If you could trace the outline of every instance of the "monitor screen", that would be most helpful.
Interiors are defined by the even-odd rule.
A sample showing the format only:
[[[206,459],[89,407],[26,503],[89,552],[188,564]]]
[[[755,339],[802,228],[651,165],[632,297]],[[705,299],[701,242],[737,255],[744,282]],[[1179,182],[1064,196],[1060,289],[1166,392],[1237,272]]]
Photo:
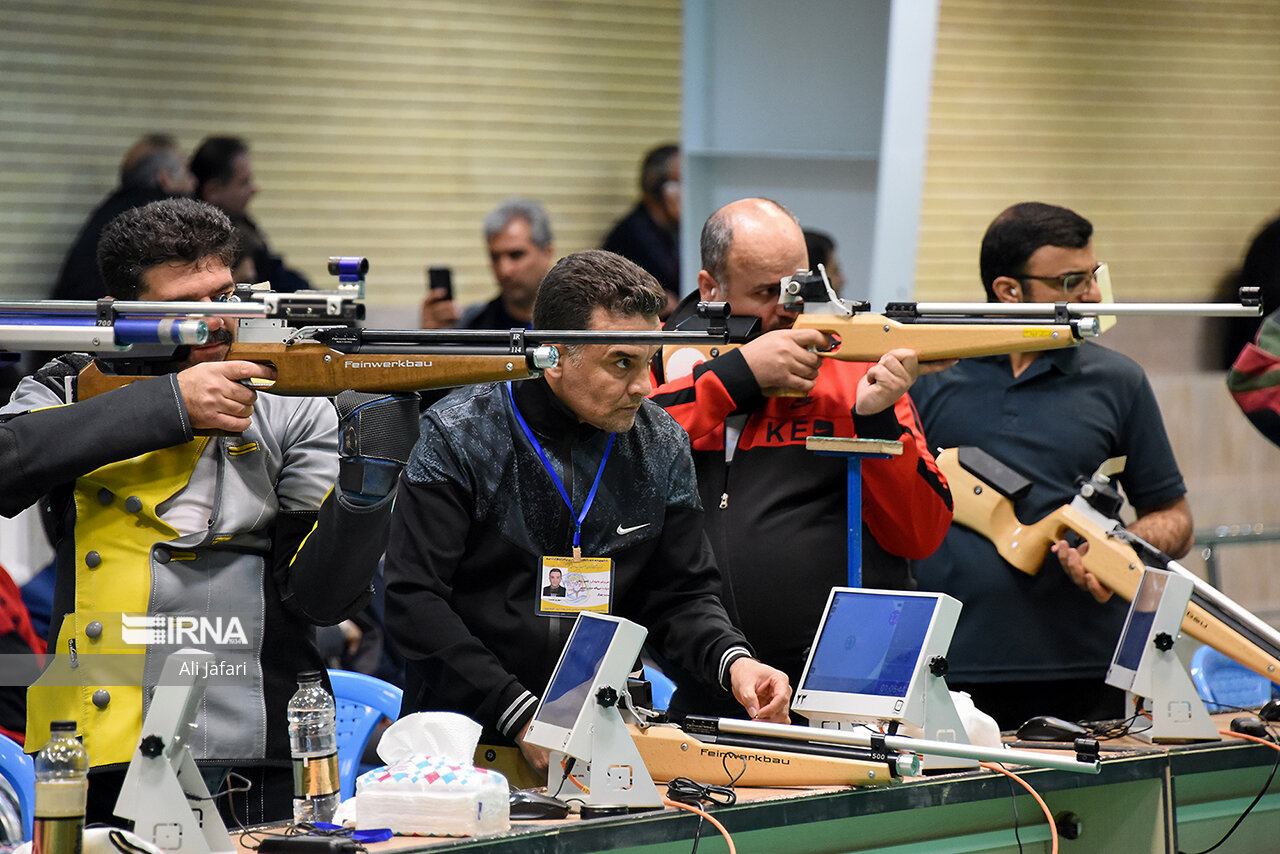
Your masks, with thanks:
[[[597,678],[603,658],[615,634],[618,624],[609,620],[595,618],[584,612],[576,622],[545,696],[535,714],[535,720],[567,729],[574,726],[590,691]]]
[[[1169,576],[1158,572],[1144,571],[1138,590],[1132,602],[1120,642],[1117,646],[1113,660],[1113,664],[1131,671],[1137,671],[1150,635],[1152,626]]]
[[[937,601],[933,597],[897,596],[883,592],[842,591],[836,590],[832,599],[804,677],[802,690],[893,697],[906,695],[924,647]]]

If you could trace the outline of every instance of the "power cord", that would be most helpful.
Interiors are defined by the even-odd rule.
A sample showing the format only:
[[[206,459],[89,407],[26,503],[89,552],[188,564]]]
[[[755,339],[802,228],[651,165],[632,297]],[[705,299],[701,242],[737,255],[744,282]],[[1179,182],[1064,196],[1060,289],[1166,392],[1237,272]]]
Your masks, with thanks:
[[[677,777],[669,781],[667,795],[663,797],[664,803],[672,807],[689,811],[699,816],[699,822],[695,831],[691,854],[696,854],[701,834],[702,824],[705,819],[715,827],[725,839],[730,854],[736,854],[736,848],[730,835],[723,825],[707,812],[700,808],[700,805],[733,806],[736,802],[736,793],[731,786],[721,786],[699,783],[684,777]]]
[[[1220,734],[1227,737],[1243,739],[1265,745],[1277,751],[1277,755],[1270,772],[1262,788],[1229,829],[1215,844],[1195,854],[1208,854],[1223,845],[1266,794],[1270,787],[1280,766],[1280,746],[1273,740],[1274,734],[1269,726],[1266,731],[1273,736],[1269,738],[1263,738],[1243,733],[1227,730],[1219,730]],[[1177,854],[1185,854],[1180,850]]]
[[[1028,791],[1043,811],[1050,829],[1051,845],[1051,854],[1057,854],[1059,847],[1059,841],[1056,823],[1051,812],[1043,799],[1037,791],[1019,775],[1012,772],[999,763],[987,762],[979,762],[980,766],[987,769],[1004,775],[1020,785]],[[1021,841],[1017,834],[1016,801],[1015,802],[1015,836],[1021,851]]]
[[[1017,794],[1015,789],[1013,780],[1006,777],[1005,781],[1008,787],[1011,803],[1013,815],[1013,829],[1015,841],[1018,847],[1019,854],[1024,854],[1024,849],[1020,834],[1020,815],[1017,800]]]
[[[731,806],[736,804],[736,793],[731,786],[721,786],[699,783],[685,777],[677,777],[668,782],[667,797],[678,802],[695,805],[701,804],[721,806]]]
[[[1114,740],[1143,730],[1133,730],[1133,727],[1142,715],[1140,711],[1128,717],[1120,720],[1088,723],[1085,727],[1092,738],[1099,741]]]
[[[567,756],[561,761],[562,777],[557,786],[556,791],[550,796],[558,798],[563,787],[567,781],[571,781],[576,788],[585,793],[589,791],[571,776],[576,763],[576,757]]]

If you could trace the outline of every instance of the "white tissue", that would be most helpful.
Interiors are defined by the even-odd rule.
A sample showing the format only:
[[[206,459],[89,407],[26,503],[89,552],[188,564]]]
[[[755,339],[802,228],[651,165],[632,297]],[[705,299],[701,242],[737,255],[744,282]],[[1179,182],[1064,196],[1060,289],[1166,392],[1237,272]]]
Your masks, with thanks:
[[[368,772],[357,779],[356,829],[388,827],[398,835],[467,836],[506,831],[509,827],[509,788],[506,778],[498,772],[466,764],[457,765],[423,756],[410,756],[389,766]]]
[[[449,712],[428,711],[414,713],[400,718],[386,729],[377,747],[377,754],[388,766],[411,756],[427,756],[456,765],[471,764],[483,729],[479,724],[460,714]]]
[[[504,776],[496,772],[471,765],[482,730],[481,726],[468,718],[451,712],[419,712],[400,718],[384,732],[376,752],[387,765],[361,775],[356,781],[355,824],[360,829],[387,827],[399,835],[466,836],[509,830],[509,787]]]
[[[963,724],[967,736],[971,744],[1001,748],[1001,741],[999,728],[994,718],[977,708],[969,694],[958,691],[950,691],[951,697]]]
[[[355,796],[341,801],[334,813],[331,822],[338,825],[355,827],[356,823],[356,818],[357,798]]]

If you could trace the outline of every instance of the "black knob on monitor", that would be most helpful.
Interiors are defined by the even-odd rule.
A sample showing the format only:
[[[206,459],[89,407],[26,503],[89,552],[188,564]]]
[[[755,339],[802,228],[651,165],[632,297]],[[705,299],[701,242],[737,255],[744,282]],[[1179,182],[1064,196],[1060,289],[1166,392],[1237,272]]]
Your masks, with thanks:
[[[1159,651],[1167,651],[1173,648],[1174,644],[1174,639],[1169,633],[1161,632],[1156,634],[1153,640],[1154,644]]]
[[[164,740],[159,736],[153,734],[148,735],[141,739],[139,746],[139,750],[144,757],[151,758],[159,757],[163,753],[164,747]]]

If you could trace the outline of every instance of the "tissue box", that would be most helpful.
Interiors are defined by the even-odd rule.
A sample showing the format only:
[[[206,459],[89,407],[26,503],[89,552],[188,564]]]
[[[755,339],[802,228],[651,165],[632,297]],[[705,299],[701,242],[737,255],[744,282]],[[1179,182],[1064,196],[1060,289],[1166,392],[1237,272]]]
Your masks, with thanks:
[[[402,759],[389,766],[372,770],[360,776],[356,784],[356,829],[391,828],[397,835],[442,836],[467,836],[501,832],[509,829],[509,787],[505,777],[498,772],[469,765],[453,764],[433,757],[411,756]]]

